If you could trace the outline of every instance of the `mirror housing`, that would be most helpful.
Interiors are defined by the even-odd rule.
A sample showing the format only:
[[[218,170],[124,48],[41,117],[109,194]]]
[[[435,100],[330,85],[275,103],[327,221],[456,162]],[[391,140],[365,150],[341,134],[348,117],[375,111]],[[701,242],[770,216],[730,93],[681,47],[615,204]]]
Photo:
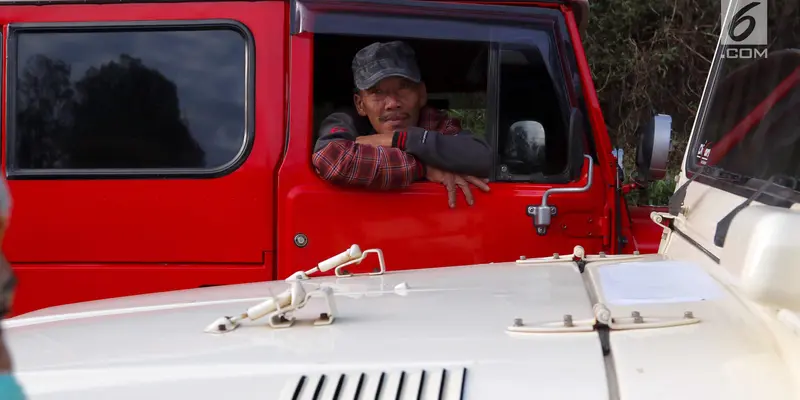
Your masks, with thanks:
[[[800,211],[760,205],[750,205],[739,212],[731,223],[720,258],[720,265],[730,272],[734,278],[738,277],[738,285],[743,294],[752,301],[780,309],[800,311],[800,271],[796,261],[800,256]]]
[[[546,146],[545,130],[542,124],[536,121],[530,120],[523,120],[516,122],[510,126],[503,155],[506,159],[505,162],[517,174],[521,173],[530,174],[540,169],[546,163],[546,156],[545,152]]]
[[[663,179],[666,177],[667,165],[671,144],[671,126],[672,120],[671,116],[663,114],[656,114],[640,133],[637,148],[637,156],[636,160],[637,172],[637,180],[644,183]]]

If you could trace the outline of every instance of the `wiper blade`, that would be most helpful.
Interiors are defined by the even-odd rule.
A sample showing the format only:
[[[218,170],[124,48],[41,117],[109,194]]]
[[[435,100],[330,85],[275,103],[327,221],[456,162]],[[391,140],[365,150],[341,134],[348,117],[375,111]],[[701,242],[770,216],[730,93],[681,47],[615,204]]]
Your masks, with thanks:
[[[737,184],[743,184],[750,180],[750,177],[725,170],[725,169],[719,167],[708,165],[704,165],[686,182],[674,192],[669,201],[669,214],[677,217],[681,211],[688,187],[696,178],[702,175],[722,180],[726,182]]]
[[[755,193],[720,220],[717,224],[714,240],[714,244],[719,247],[723,247],[732,220],[740,211],[748,206],[753,200],[759,196],[769,187],[774,185],[784,187],[786,187],[786,180],[792,181],[795,188],[797,185],[797,181],[795,178],[782,174],[775,174],[770,177],[768,181],[763,184]],[[778,183],[774,181],[780,179]]]
[[[749,176],[744,175],[728,171],[724,169],[717,167],[710,167],[711,172],[709,175],[715,178],[731,183],[740,184],[744,184],[751,179]]]

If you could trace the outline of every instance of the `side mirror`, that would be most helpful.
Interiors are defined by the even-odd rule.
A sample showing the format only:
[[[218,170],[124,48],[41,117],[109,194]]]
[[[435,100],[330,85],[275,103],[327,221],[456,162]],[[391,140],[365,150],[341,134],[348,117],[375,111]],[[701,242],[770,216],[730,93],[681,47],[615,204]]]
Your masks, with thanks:
[[[510,126],[504,151],[505,161],[509,169],[518,174],[530,174],[542,167],[546,161],[545,154],[545,130],[540,122],[529,120],[524,120],[516,122]]]
[[[771,206],[750,205],[740,211],[732,220],[720,258],[720,265],[730,272],[742,293],[751,300],[774,308],[791,310],[795,312],[800,311],[800,270],[797,266],[796,260],[800,250],[800,212]]]
[[[637,146],[637,157],[636,161],[637,169],[637,179],[643,182],[649,182],[664,179],[666,175],[668,158],[671,144],[671,126],[672,120],[669,115],[662,114],[654,115],[650,122],[644,127],[639,136],[639,142]]]

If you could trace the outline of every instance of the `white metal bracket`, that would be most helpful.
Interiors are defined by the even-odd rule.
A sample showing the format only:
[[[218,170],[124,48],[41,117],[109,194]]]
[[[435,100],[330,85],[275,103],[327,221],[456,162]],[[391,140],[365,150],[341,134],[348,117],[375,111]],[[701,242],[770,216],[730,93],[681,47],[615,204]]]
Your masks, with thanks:
[[[515,333],[558,333],[581,332],[592,332],[600,327],[612,330],[630,330],[664,328],[682,326],[699,323],[700,319],[695,317],[691,311],[686,311],[682,317],[672,316],[643,316],[637,311],[632,312],[630,317],[612,317],[610,311],[605,305],[598,303],[593,308],[594,318],[574,321],[570,314],[564,315],[562,321],[525,325],[520,318],[515,319],[513,325],[508,327],[507,331]]]
[[[332,287],[321,284],[313,284],[309,282],[309,276],[319,272],[326,272],[333,268],[337,277],[349,277],[361,275],[382,275],[387,271],[383,254],[380,249],[370,249],[362,252],[358,245],[353,244],[350,248],[321,262],[317,266],[306,271],[297,271],[285,280],[291,286],[276,296],[272,294],[264,301],[250,308],[244,313],[231,317],[221,317],[206,327],[205,331],[209,333],[224,333],[237,329],[241,321],[247,319],[254,320],[267,316],[271,328],[282,328],[291,327],[295,321],[294,312],[306,306],[312,297],[324,297],[326,312],[320,313],[319,318],[315,319],[313,325],[318,326],[332,324],[338,312],[336,306]],[[359,264],[370,252],[378,255],[380,267],[371,273],[351,274],[343,270],[346,265]],[[307,293],[304,285],[316,285],[315,289]]]
[[[374,276],[375,275],[383,275],[386,271],[386,267],[383,252],[379,249],[369,249],[362,252],[362,255],[358,258],[347,262],[336,267],[334,271],[337,277],[350,277],[366,275]],[[372,272],[366,273],[359,273],[353,274],[343,268],[353,264],[359,264],[366,258],[369,253],[374,253],[378,256],[379,262],[379,268]]]
[[[675,219],[675,216],[668,213],[658,212],[654,211],[650,213],[650,219],[656,224],[666,230],[672,230],[667,226],[663,224],[665,219]]]
[[[596,261],[627,261],[641,259],[643,256],[637,251],[632,254],[628,254],[608,255],[602,252],[598,254],[587,255],[584,248],[579,245],[575,246],[571,255],[561,255],[557,253],[550,257],[543,257],[527,259],[528,258],[521,258],[515,262],[518,264],[528,265],[537,264],[549,264],[554,263],[573,262],[586,263]]]
[[[676,219],[676,216],[668,213],[658,212],[651,212],[650,217],[651,221],[662,228],[662,232],[661,239],[659,245],[659,252],[666,249],[665,247],[669,242],[673,231],[668,225],[664,224],[665,220],[672,220]]]
[[[306,294],[302,301],[295,305],[284,308],[277,307],[277,309],[269,315],[269,325],[273,328],[284,328],[291,327],[297,319],[293,316],[295,311],[306,306],[312,297],[324,297],[326,308],[327,311],[320,314],[313,324],[316,326],[332,324],[337,313],[333,292],[332,288],[325,286]],[[298,281],[296,284],[300,284]]]

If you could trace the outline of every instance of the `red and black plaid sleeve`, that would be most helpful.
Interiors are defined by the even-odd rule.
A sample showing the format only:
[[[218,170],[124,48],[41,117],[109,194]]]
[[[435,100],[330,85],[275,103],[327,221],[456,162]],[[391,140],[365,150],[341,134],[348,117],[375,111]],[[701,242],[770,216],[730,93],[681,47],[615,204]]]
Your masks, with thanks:
[[[351,117],[341,114],[336,114],[329,117],[323,124],[323,136],[311,160],[320,178],[335,184],[364,187],[383,190],[407,187],[425,176],[425,168],[418,158],[403,151],[403,146],[392,148],[358,144],[354,142],[355,130]],[[422,127],[449,135],[458,134],[461,130],[460,122],[456,119],[450,118],[445,113],[430,107],[426,107],[421,110],[419,122]]]
[[[362,145],[346,139],[328,141],[326,146],[315,153],[312,160],[313,164],[321,178],[332,183],[351,186],[358,186],[377,189],[384,189],[404,188],[425,176],[424,167],[416,158],[398,149],[367,145]]]

